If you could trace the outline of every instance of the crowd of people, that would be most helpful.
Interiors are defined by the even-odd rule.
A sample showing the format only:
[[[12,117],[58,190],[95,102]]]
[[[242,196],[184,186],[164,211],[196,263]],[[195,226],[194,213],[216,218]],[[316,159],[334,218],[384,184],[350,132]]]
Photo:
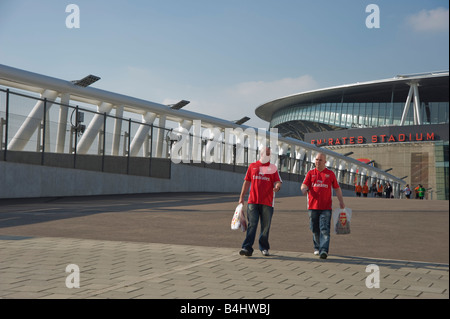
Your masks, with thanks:
[[[414,189],[411,189],[410,187],[408,183],[403,190],[404,193],[406,198],[409,199],[411,199],[414,191],[414,197],[412,198],[423,200],[425,196],[425,192],[426,190],[423,186],[422,184],[418,184]]]
[[[379,182],[377,183],[373,183],[370,188],[366,183],[363,186],[358,182],[355,187],[355,192],[357,197],[368,197],[371,192],[372,196],[372,197],[389,198],[394,198],[393,193],[392,185],[388,182],[387,181],[384,185]]]
[[[387,198],[394,198],[393,193],[392,185],[388,182],[384,184],[379,183],[373,183],[370,188],[365,183],[362,187],[358,182],[355,187],[355,192],[357,197],[368,197],[370,192],[372,195],[372,197]],[[423,200],[425,196],[425,189],[422,184],[417,185],[413,190],[410,187],[408,183],[402,191],[407,199],[416,198],[414,199],[419,199]]]

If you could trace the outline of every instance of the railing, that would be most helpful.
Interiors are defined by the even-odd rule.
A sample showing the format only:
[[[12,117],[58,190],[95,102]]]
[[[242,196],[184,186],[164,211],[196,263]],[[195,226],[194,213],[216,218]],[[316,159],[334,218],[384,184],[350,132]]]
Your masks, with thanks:
[[[227,121],[185,111],[177,112],[156,106],[153,114],[146,105],[140,114],[139,108],[144,102],[130,98],[130,105],[137,104],[127,118],[124,111],[117,106],[115,116],[109,114],[111,104],[95,99],[97,95],[102,98],[106,93],[89,90],[89,102],[83,105],[83,97],[77,98],[78,104],[63,103],[63,94],[45,90],[39,97],[6,88],[0,88],[0,126],[1,160],[117,173],[170,178],[170,168],[177,158],[184,164],[208,167],[243,172],[249,164],[257,159],[259,140],[252,139],[249,133],[239,140],[236,132],[244,130],[255,133],[253,129],[228,122],[234,132],[227,133]],[[383,182],[390,181],[398,194],[403,181],[385,172],[329,150],[276,134],[274,143],[270,142],[273,151],[272,162],[276,164],[284,179],[300,181],[308,170],[314,167],[314,156],[319,152],[327,153],[327,166],[335,172],[341,185],[345,188],[352,188],[356,181],[363,183]],[[215,122],[220,136],[215,138],[212,133],[204,134]],[[208,122],[200,124],[200,130],[195,129],[196,116]],[[112,94],[112,97],[121,102],[129,98]],[[158,125],[154,125],[155,118],[146,118],[150,115],[158,117]],[[272,135],[264,130],[264,138],[271,139]],[[182,140],[187,147],[180,149]],[[92,110],[93,105],[97,105],[97,111]],[[234,136],[235,140],[229,140],[229,136]],[[143,116],[139,122],[138,115]]]
[[[153,124],[147,124],[134,118],[119,117],[95,111],[86,107],[71,105],[48,99],[6,89],[0,88],[0,144],[1,160],[25,163],[130,174],[162,177],[170,177],[170,173],[161,174],[160,168],[170,172],[170,163],[174,144],[178,143],[180,134],[173,128],[163,127]],[[217,149],[221,152],[228,147],[233,148],[233,161],[226,163],[212,163],[207,158],[207,139],[200,137],[200,161],[194,161],[191,148],[187,158],[181,162],[211,167],[221,168],[227,166],[234,171],[241,167],[246,168],[249,162],[257,158],[258,149],[246,146],[242,147],[242,160],[236,162],[236,145],[218,141],[220,145]],[[88,142],[89,146],[80,154],[79,150],[80,142],[88,130],[87,123],[92,123],[95,117],[101,118],[102,125],[96,134],[95,138]],[[145,139],[138,150],[132,151],[132,144],[139,135]],[[288,162],[281,156],[280,167],[283,171],[287,171]],[[34,123],[27,126],[36,128],[25,133],[21,132],[26,123]],[[189,132],[187,144],[192,145],[196,136]],[[37,103],[43,103],[40,113],[33,112]],[[157,168],[151,168],[157,162]],[[142,170],[142,165],[149,168]],[[139,133],[146,130],[144,135]]]

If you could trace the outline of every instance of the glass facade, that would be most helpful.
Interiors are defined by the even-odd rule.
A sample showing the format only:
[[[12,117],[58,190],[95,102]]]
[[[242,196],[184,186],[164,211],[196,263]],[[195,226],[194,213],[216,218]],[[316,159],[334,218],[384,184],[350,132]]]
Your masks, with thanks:
[[[305,136],[311,142],[311,135],[321,136],[316,141],[320,147],[328,144],[323,136],[345,136],[349,132],[338,133],[350,129],[360,129],[365,132],[373,132],[377,130],[399,130],[400,125],[410,127],[419,126],[416,119],[420,118],[420,125],[427,126],[438,125],[439,127],[448,126],[449,122],[449,104],[448,71],[441,72],[406,75],[400,75],[390,79],[329,88],[301,93],[266,103],[258,107],[255,112],[260,117],[270,122],[270,128],[277,128],[282,135],[306,141]],[[449,193],[448,170],[448,134],[441,134],[434,150],[423,150],[425,144],[411,146],[416,148],[413,153],[402,159],[394,159],[386,166],[393,167],[398,162],[408,162],[411,166],[401,175],[408,175],[411,183],[418,183],[429,184],[430,197],[434,199],[448,199]],[[372,158],[379,162],[387,156],[378,149],[370,146],[364,148],[365,153],[369,150],[374,151]],[[402,124],[402,117],[407,101],[410,105],[406,117]],[[392,156],[407,153],[398,154],[400,148],[392,150]],[[417,111],[414,103],[419,103]],[[435,152],[436,160],[431,155]]]
[[[327,103],[309,104],[293,105],[282,109],[274,113],[269,127],[275,127],[283,123],[293,121],[306,121],[320,123],[341,128],[352,128],[356,127],[360,128],[399,125],[400,123],[405,103],[372,103]],[[420,108],[423,124],[440,124],[449,123],[449,102],[422,102]],[[412,105],[406,119],[405,125],[414,125],[413,116]]]
[[[449,141],[441,141],[436,143],[435,150],[435,156],[436,178],[436,189],[428,191],[432,194],[434,194],[430,191],[433,191],[435,195],[434,199],[449,200]]]

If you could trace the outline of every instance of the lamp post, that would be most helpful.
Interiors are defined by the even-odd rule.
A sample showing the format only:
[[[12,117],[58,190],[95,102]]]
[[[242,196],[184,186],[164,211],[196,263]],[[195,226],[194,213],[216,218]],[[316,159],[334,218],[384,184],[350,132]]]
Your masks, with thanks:
[[[93,75],[89,75],[79,80],[70,81],[74,84],[81,87],[86,87],[96,82],[101,79],[100,77]]]
[[[352,152],[349,152],[342,155],[344,156],[348,156],[354,154],[354,152],[350,151]]]
[[[246,116],[244,116],[244,117],[238,120],[232,121],[236,124],[241,125],[248,121],[249,119],[250,121],[250,118]]]
[[[169,105],[172,109],[177,110],[181,109],[182,108],[191,102],[186,100],[182,100],[180,101],[175,104]]]

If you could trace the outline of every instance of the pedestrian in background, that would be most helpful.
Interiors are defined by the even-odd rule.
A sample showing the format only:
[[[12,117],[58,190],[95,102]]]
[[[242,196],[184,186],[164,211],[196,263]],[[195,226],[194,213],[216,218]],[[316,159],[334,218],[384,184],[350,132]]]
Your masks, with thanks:
[[[376,197],[377,195],[377,187],[375,182],[374,182],[371,187],[371,191],[373,195],[373,197]]]
[[[386,182],[384,189],[386,197],[387,198],[391,198],[392,188],[392,187],[389,182]]]
[[[368,185],[366,184],[368,183],[365,183],[362,189],[363,198],[364,197],[368,197],[369,189]]]
[[[356,196],[359,197],[361,197],[362,189],[362,188],[359,182],[358,182],[356,186],[355,187]]]
[[[383,192],[383,186],[379,181],[378,183],[377,192],[377,196],[381,198],[382,198]]]
[[[409,188],[409,184],[408,183],[404,189],[404,192],[407,199],[410,199],[411,191],[410,186]]]
[[[424,199],[425,193],[425,188],[420,184],[419,183],[418,194],[418,198],[422,200]]]

